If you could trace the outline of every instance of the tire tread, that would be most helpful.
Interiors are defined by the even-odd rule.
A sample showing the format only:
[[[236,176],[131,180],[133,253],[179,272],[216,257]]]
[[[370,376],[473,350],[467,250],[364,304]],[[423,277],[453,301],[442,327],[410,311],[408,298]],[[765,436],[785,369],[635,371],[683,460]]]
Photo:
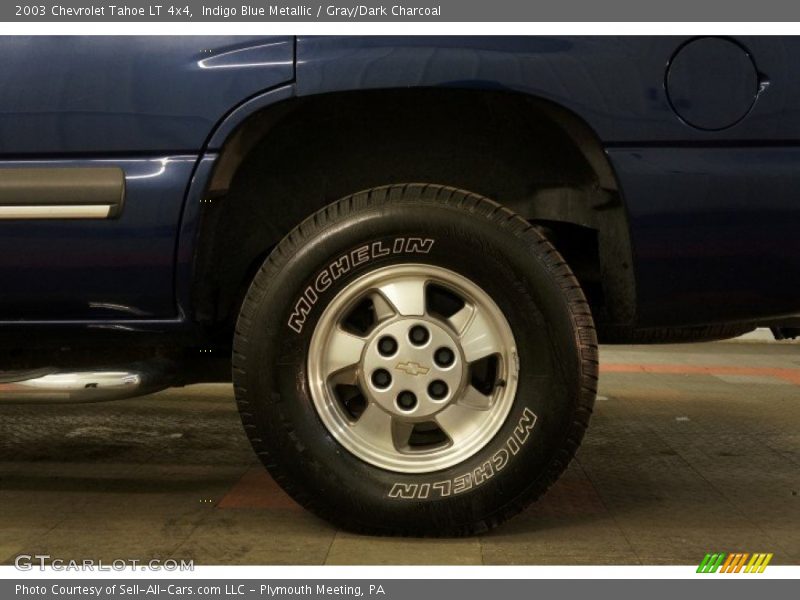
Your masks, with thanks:
[[[235,330],[232,360],[234,390],[242,421],[251,444],[274,479],[300,504],[310,511],[351,531],[372,535],[427,536],[445,537],[475,535],[492,529],[529,506],[548,490],[568,466],[581,442],[589,423],[596,394],[599,371],[596,333],[588,303],[579,283],[555,247],[522,217],[494,201],[474,193],[447,186],[411,183],[377,187],[347,196],[317,211],[302,222],[282,240],[257,272],[244,300]],[[290,473],[291,465],[280,465],[273,458],[256,432],[257,427],[247,399],[246,376],[246,357],[249,351],[247,336],[252,324],[250,317],[262,291],[290,256],[308,239],[321,233],[343,218],[363,207],[386,203],[419,203],[420,199],[425,203],[449,205],[483,217],[522,240],[553,277],[567,299],[580,359],[580,393],[566,437],[542,476],[535,479],[524,492],[484,519],[470,523],[441,527],[437,532],[383,529],[376,529],[340,513],[333,514],[324,503],[296,485]],[[299,444],[289,423],[282,424],[289,437]]]

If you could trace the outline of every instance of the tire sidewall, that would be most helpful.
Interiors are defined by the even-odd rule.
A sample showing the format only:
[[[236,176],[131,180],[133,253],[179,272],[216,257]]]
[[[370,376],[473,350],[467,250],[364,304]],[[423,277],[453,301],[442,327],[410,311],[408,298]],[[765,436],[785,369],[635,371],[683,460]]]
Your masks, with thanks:
[[[389,528],[388,522],[423,531],[442,520],[465,524],[484,519],[511,503],[552,471],[549,467],[564,444],[580,395],[581,367],[575,328],[566,294],[540,254],[548,248],[534,232],[501,226],[483,214],[471,214],[453,206],[400,202],[363,209],[340,218],[318,231],[299,229],[301,239],[294,252],[282,256],[258,276],[247,298],[251,311],[244,332],[249,350],[242,367],[249,411],[258,431],[269,432],[261,440],[272,460],[291,476],[297,496],[322,496],[331,514],[343,511],[372,529]],[[320,419],[311,396],[307,374],[309,345],[315,328],[326,307],[346,286],[365,274],[382,267],[408,263],[433,265],[457,272],[482,288],[502,310],[515,337],[519,360],[519,381],[513,405],[501,429],[482,450],[455,466],[431,473],[405,474],[377,468],[352,455],[334,439]],[[343,256],[353,257],[350,268],[323,290],[314,287],[320,273]],[[296,306],[311,287],[316,297],[297,332]],[[381,256],[372,249],[400,249]]]

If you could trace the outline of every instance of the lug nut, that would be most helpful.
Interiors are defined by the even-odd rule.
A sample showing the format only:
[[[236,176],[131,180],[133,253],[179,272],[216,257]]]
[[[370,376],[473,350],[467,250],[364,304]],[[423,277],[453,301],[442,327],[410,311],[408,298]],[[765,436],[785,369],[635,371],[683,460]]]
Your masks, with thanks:
[[[455,356],[454,352],[450,349],[446,347],[440,347],[434,354],[434,360],[437,365],[441,367],[447,367],[451,366],[454,362]]]
[[[424,327],[420,325],[416,325],[410,329],[409,334],[409,338],[412,344],[419,346],[421,346],[428,342],[430,335],[429,331]]]
[[[409,391],[404,391],[398,394],[396,401],[398,406],[401,410],[409,411],[413,409],[417,404],[417,399],[414,393]]]
[[[394,355],[397,351],[398,347],[397,341],[392,337],[387,335],[382,337],[378,340],[378,350],[381,355],[387,357]]]
[[[384,389],[390,386],[392,381],[391,374],[385,369],[378,369],[373,372],[371,379],[374,386],[378,388]]]
[[[431,397],[436,400],[440,400],[444,399],[447,395],[449,391],[447,384],[441,380],[435,380],[429,384],[428,388],[428,392]]]

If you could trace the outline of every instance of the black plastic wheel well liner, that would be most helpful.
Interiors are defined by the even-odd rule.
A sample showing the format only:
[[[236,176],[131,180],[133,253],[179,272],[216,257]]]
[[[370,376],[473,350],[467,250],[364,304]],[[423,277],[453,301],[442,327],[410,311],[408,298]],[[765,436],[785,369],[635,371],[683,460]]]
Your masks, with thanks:
[[[630,322],[634,315],[635,296],[627,217],[617,184],[600,142],[581,118],[549,102],[512,92],[425,88],[338,93],[287,100],[254,115],[235,131],[222,149],[207,195],[220,199],[203,208],[193,291],[196,320],[220,327],[226,336],[252,274],[269,251],[298,223],[319,208],[355,191],[392,183],[422,182],[453,186],[490,197],[533,222],[561,223],[596,232],[584,251],[594,253],[586,262],[602,266],[591,270],[604,279],[582,284],[604,288],[602,294],[593,293],[595,317],[598,321]]]

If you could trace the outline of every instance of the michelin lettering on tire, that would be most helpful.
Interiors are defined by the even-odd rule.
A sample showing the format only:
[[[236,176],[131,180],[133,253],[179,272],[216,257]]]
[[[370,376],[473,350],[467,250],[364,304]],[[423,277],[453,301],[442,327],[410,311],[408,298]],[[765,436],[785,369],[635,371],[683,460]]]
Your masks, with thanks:
[[[338,257],[316,275],[295,303],[288,321],[288,327],[298,334],[302,333],[307,318],[323,293],[338,279],[349,272],[354,268],[378,258],[394,254],[429,254],[436,240],[430,238],[408,237],[399,237],[389,241],[376,241],[362,245]]]
[[[526,407],[516,427],[500,449],[493,453],[491,457],[473,469],[455,477],[432,483],[394,483],[388,493],[388,498],[410,500],[437,497],[443,498],[468,491],[485,483],[505,468],[512,458],[518,454],[520,450],[530,438],[530,434],[536,423],[537,417],[530,409]]]
[[[597,383],[597,343],[590,310],[579,283],[561,255],[534,225],[506,208],[476,194],[430,183],[400,183],[358,192],[321,209],[284,237],[256,274],[243,303],[234,334],[233,379],[242,422],[255,451],[278,483],[300,504],[347,531],[380,535],[457,536],[482,533],[511,517],[543,494],[567,467],[589,421]]]

